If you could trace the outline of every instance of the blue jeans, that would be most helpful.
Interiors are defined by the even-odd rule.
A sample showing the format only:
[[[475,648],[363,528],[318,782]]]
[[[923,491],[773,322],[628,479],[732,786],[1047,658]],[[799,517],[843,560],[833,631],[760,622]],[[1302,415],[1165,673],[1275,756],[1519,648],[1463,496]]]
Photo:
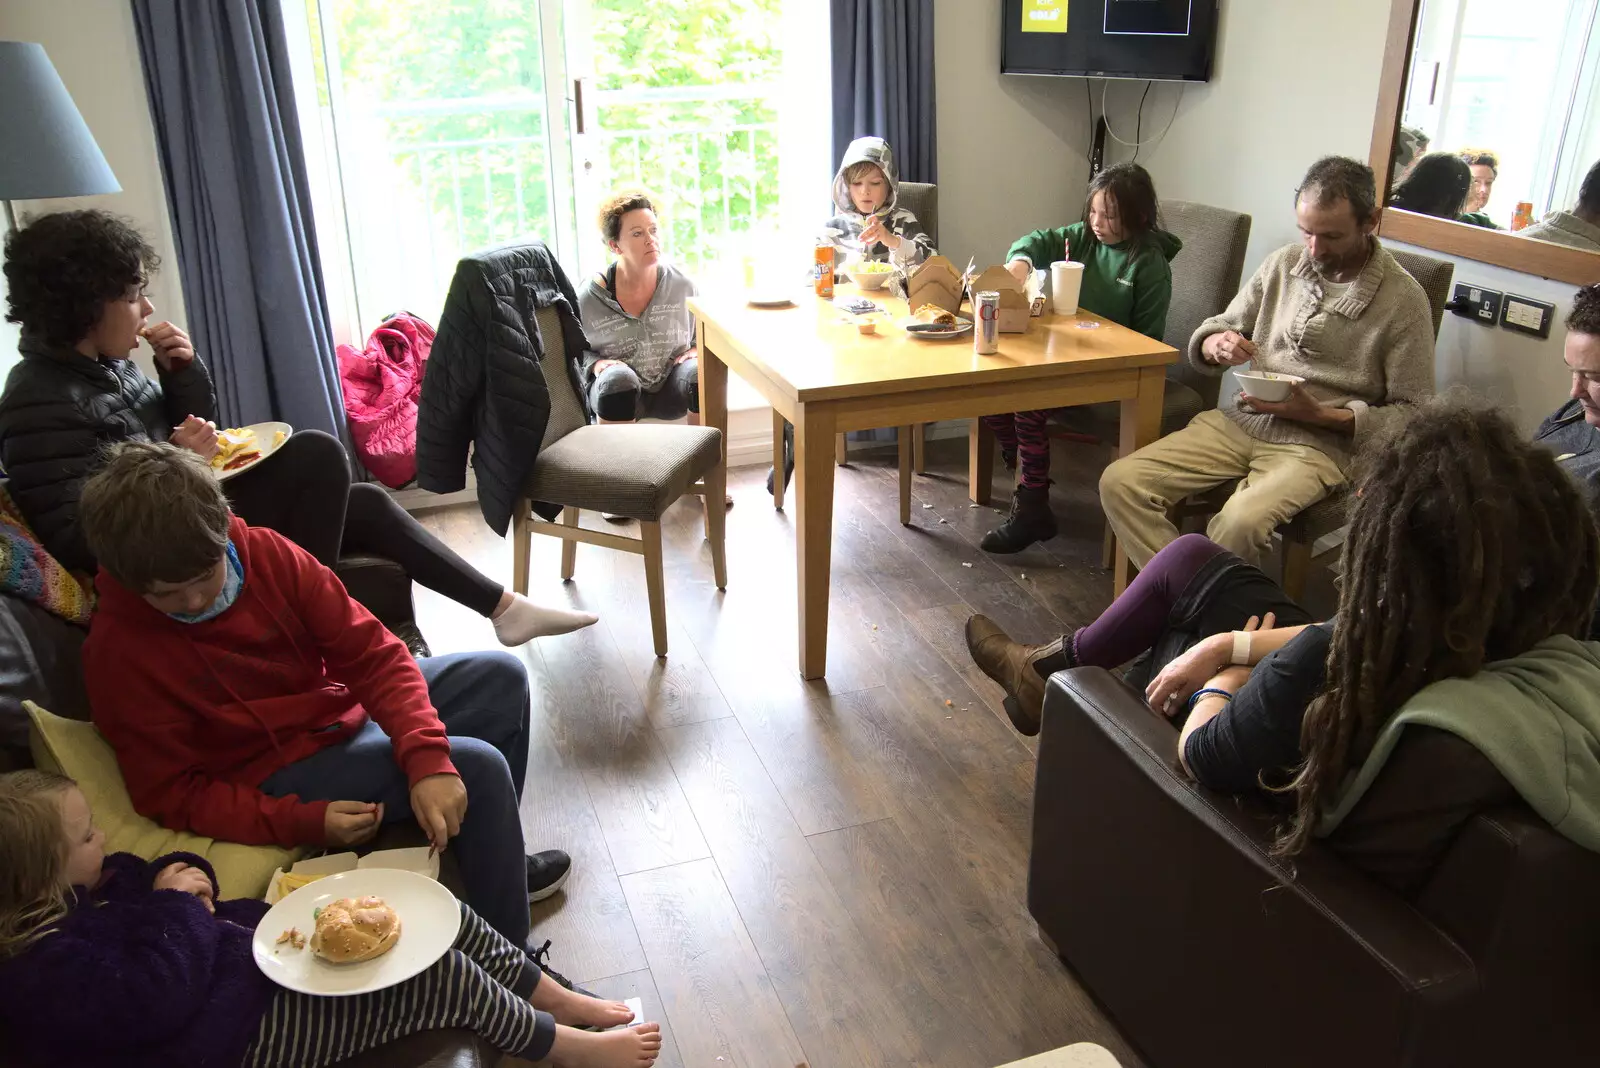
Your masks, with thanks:
[[[518,807],[528,762],[530,698],[526,672],[520,660],[504,652],[474,652],[426,658],[419,662],[432,701],[451,741],[451,757],[468,793],[468,809],[459,834],[449,842],[463,881],[467,904],[512,944],[525,946],[530,929],[525,852]],[[304,801],[341,800],[384,804],[386,823],[411,819],[408,779],[393,757],[390,739],[378,724],[370,720],[355,736],[277,771],[259,785],[262,791],[273,796],[295,795]]]

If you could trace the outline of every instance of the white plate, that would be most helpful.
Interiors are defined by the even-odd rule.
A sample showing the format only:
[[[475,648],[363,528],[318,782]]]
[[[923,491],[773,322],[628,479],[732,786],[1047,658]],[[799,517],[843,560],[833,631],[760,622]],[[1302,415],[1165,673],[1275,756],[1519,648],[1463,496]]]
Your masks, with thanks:
[[[325,877],[291,892],[272,907],[256,929],[252,945],[255,962],[266,976],[283,987],[310,995],[347,996],[385,989],[415,976],[440,959],[454,943],[460,927],[460,906],[451,892],[438,882],[415,872],[393,869],[357,869]],[[274,945],[284,930],[294,927],[309,938],[315,926],[313,910],[342,898],[369,896],[378,896],[397,911],[402,926],[400,938],[388,952],[370,961],[341,965],[324,962],[308,946],[297,951],[290,944]]]
[[[921,340],[944,340],[964,337],[970,334],[974,325],[968,320],[958,319],[957,325],[948,329],[936,331],[920,330],[915,331],[905,330],[906,336]],[[903,330],[907,324],[918,322],[914,320],[906,320],[901,324]]]
[[[790,306],[796,303],[793,298],[771,293],[750,293],[747,298],[747,303],[752,306],[762,308],[774,308]]]
[[[276,433],[282,431],[285,442],[294,430],[288,423],[273,421],[249,424],[245,429],[253,430],[261,453],[256,459],[230,470],[217,472],[218,481],[226,481],[254,468],[281,448],[283,442],[275,442]]]

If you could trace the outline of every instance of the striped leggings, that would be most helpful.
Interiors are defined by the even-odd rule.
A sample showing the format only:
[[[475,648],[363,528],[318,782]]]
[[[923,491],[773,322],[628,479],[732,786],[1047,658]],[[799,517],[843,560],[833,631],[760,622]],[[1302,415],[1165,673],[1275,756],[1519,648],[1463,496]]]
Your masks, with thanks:
[[[1016,456],[1018,469],[1017,486],[1044,487],[1049,486],[1050,443],[1046,428],[1049,411],[1039,410],[989,416],[983,417],[983,422],[993,433],[1003,452]]]
[[[528,999],[543,975],[527,955],[462,904],[460,932],[452,947],[438,962],[408,981],[379,991],[346,997],[312,996],[286,990],[278,990],[246,1054],[244,1068],[318,1068],[424,1030],[459,1028],[471,1030],[504,1053],[535,1062],[547,1057],[554,1041],[556,1024],[550,1014],[534,1009]]]

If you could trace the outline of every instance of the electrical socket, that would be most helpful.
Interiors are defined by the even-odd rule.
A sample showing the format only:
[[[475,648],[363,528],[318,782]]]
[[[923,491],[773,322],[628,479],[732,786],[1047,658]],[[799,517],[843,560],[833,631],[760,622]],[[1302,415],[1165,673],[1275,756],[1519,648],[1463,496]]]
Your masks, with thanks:
[[[1553,304],[1508,293],[1503,302],[1501,317],[1501,326],[1542,338],[1549,338],[1555,309]]]
[[[1496,323],[1501,314],[1503,293],[1464,283],[1457,283],[1454,287],[1450,307],[1455,314],[1492,326]]]

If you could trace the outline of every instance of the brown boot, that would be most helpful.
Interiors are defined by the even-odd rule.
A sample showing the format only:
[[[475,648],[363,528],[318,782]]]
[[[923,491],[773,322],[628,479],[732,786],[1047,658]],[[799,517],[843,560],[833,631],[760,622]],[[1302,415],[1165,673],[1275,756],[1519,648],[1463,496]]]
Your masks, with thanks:
[[[1007,691],[1003,706],[1015,728],[1025,736],[1034,736],[1040,732],[1045,680],[1055,671],[1072,666],[1069,649],[1064,638],[1042,645],[1023,645],[1012,640],[989,618],[980,614],[970,617],[965,628],[967,646],[976,666]]]

